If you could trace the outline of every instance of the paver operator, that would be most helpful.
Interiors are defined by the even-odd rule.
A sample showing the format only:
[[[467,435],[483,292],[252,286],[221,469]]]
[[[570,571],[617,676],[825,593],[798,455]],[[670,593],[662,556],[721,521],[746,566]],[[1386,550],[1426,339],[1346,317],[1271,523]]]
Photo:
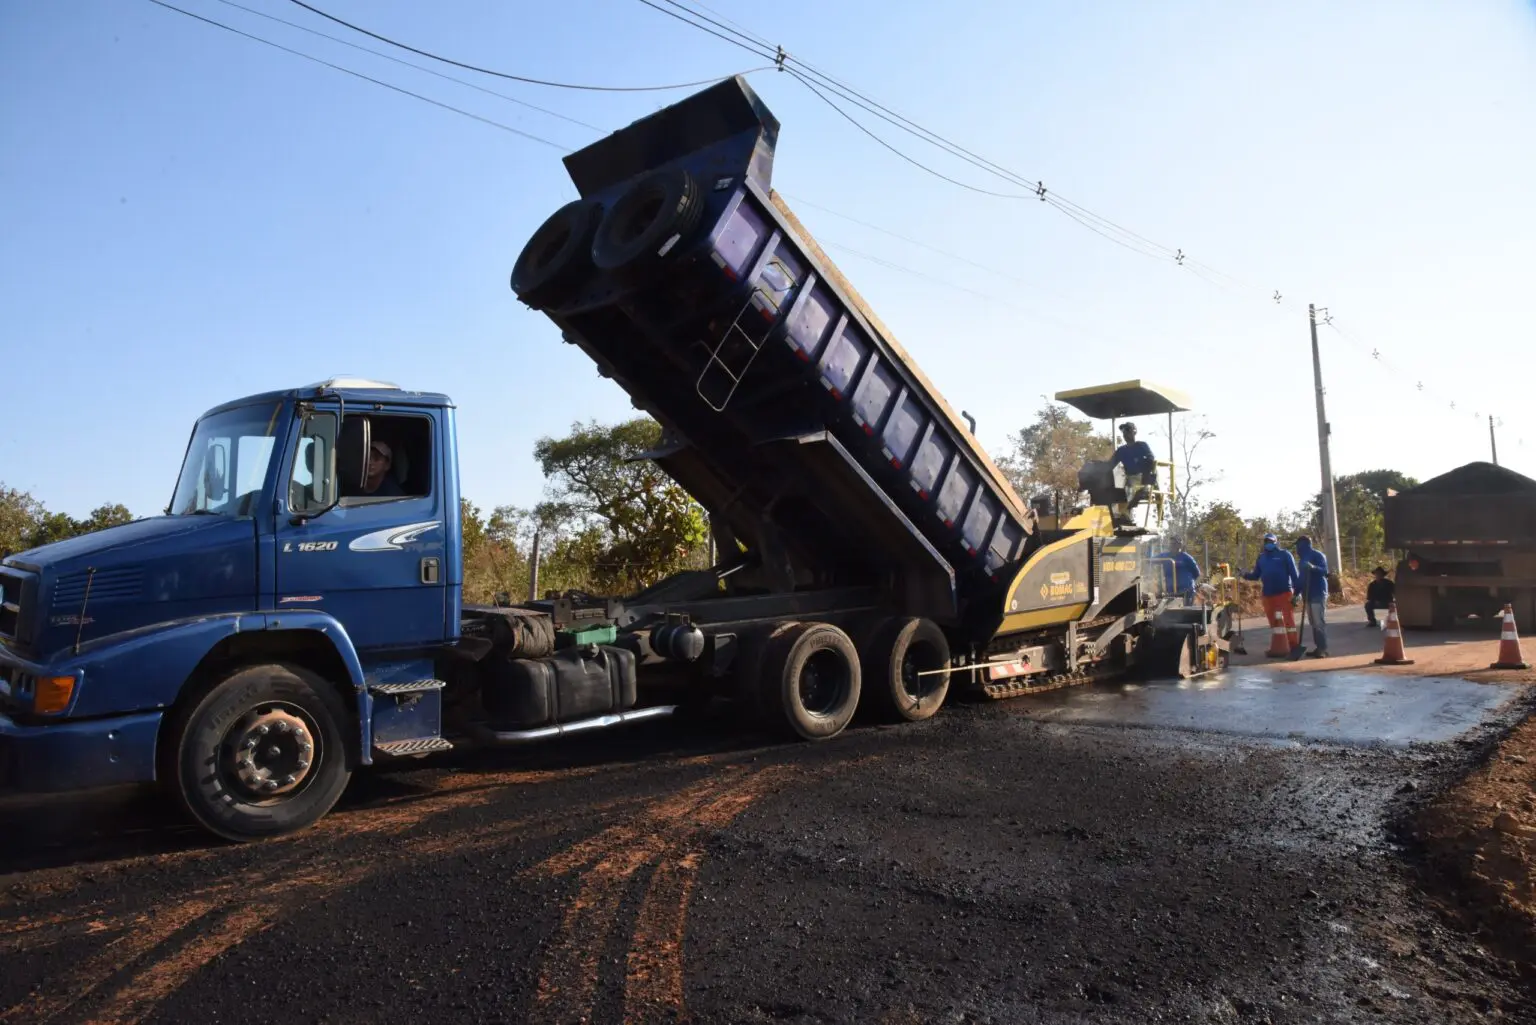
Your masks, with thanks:
[[[1126,492],[1131,506],[1138,504],[1142,487],[1157,489],[1156,468],[1156,458],[1149,444],[1136,439],[1137,430],[1133,423],[1127,422],[1119,428],[1126,442],[1115,450],[1110,462],[1111,470],[1116,463],[1123,467],[1126,477]]]
[[[1243,574],[1243,579],[1260,581],[1265,618],[1270,625],[1271,638],[1267,656],[1273,658],[1288,657],[1300,641],[1293,614],[1293,602],[1300,579],[1295,561],[1291,554],[1280,547],[1274,533],[1266,533],[1253,570]]]

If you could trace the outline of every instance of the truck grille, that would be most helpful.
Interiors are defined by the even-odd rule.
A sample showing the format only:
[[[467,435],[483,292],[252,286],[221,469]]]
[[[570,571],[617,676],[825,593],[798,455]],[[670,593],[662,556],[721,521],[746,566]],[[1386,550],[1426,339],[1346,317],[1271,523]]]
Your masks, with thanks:
[[[30,573],[7,567],[0,567],[0,639],[24,646],[31,643],[32,626],[26,614],[35,597],[37,578]]]

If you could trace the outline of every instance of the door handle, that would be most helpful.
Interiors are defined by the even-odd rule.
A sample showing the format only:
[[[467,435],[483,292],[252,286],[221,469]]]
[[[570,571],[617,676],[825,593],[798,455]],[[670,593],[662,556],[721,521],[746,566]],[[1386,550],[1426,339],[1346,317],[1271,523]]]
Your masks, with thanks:
[[[420,561],[420,580],[422,584],[431,585],[438,584],[440,577],[440,560],[435,557],[426,557]]]

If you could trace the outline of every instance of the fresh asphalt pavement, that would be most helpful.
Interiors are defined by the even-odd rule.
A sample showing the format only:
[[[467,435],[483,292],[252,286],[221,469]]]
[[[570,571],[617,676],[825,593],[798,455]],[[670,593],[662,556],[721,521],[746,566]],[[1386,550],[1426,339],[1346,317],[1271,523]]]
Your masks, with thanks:
[[[1536,1020],[1516,972],[1444,922],[1416,886],[1411,846],[1396,825],[1411,806],[1445,785],[1533,703],[1527,686],[1311,666],[1305,675],[1261,664],[1187,682],[1101,685],[994,704],[954,704],[923,725],[854,728],[830,744],[781,744],[694,722],[646,725],[532,752],[454,757],[356,778],[341,807],[304,835],[250,847],[209,844],[141,794],[0,801],[0,1021],[7,1022],[849,1022],[1467,1022]]]

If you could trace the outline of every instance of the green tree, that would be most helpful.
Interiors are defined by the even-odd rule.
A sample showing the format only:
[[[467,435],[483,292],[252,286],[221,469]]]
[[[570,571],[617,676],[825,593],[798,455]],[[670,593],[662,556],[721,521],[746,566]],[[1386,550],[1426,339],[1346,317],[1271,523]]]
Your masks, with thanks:
[[[77,521],[78,533],[87,533],[133,522],[134,516],[123,504],[109,504],[100,506],[93,510],[85,521]]]
[[[1241,564],[1247,561],[1247,555],[1255,551],[1252,530],[1235,506],[1225,501],[1219,501],[1206,508],[1190,521],[1186,533],[1186,543],[1189,550],[1200,559],[1208,548],[1212,564],[1227,562],[1237,569],[1244,568]]]
[[[1363,489],[1375,499],[1378,508],[1383,508],[1389,490],[1399,492],[1415,487],[1420,483],[1415,478],[1394,470],[1381,469],[1352,474],[1337,479],[1336,487],[1347,482]]]
[[[50,512],[44,510],[38,517],[28,538],[28,548],[35,548],[71,538],[82,532],[79,528],[81,524],[64,513]]]
[[[552,549],[563,558],[590,558],[593,589],[605,591],[638,590],[685,565],[691,551],[706,543],[707,533],[704,512],[652,461],[641,457],[661,441],[661,426],[646,416],[613,425],[575,424],[565,438],[540,438],[533,452],[547,478],[548,502],[541,506],[545,519],[558,518],[565,534]]]
[[[84,520],[77,520],[63,513],[52,512],[28,493],[6,487],[0,482],[0,557],[133,521],[133,515],[121,504],[104,505],[97,508]]]
[[[1388,490],[1401,491],[1418,485],[1415,479],[1398,471],[1382,469],[1336,477],[1334,488],[1339,530],[1341,554],[1348,568],[1355,560],[1362,564],[1377,560],[1383,553],[1385,543],[1384,522],[1384,508]],[[1307,523],[1305,528],[1315,535],[1326,534],[1322,522],[1322,496],[1320,492],[1313,495],[1305,508]]]
[[[1027,501],[1034,495],[1054,492],[1067,497],[1079,493],[1078,472],[1087,461],[1108,459],[1114,450],[1108,439],[1094,434],[1093,423],[1073,417],[1064,405],[1048,403],[1037,414],[1034,422],[1009,437],[1010,448],[998,461],[998,465],[1020,496]]]
[[[40,517],[44,511],[42,505],[27,492],[7,487],[0,482],[0,558],[32,547],[30,539]]]

